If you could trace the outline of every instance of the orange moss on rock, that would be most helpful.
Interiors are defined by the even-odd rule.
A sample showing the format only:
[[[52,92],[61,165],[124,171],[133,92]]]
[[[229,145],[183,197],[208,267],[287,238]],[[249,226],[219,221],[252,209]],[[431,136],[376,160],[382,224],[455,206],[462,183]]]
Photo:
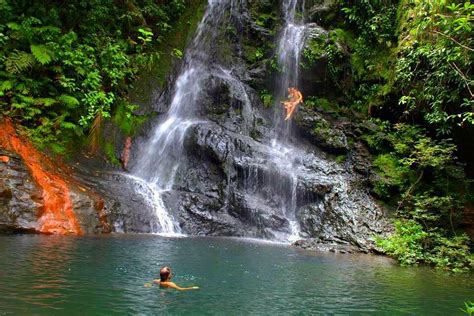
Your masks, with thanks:
[[[16,152],[23,160],[26,165],[29,169],[34,180],[42,190],[43,204],[38,213],[37,230],[42,233],[61,234],[82,234],[83,232],[76,216],[73,210],[73,205],[71,200],[68,186],[62,176],[58,174],[56,165],[47,157],[34,148],[32,144],[18,136],[11,121],[4,119],[0,124],[0,146],[8,150]]]

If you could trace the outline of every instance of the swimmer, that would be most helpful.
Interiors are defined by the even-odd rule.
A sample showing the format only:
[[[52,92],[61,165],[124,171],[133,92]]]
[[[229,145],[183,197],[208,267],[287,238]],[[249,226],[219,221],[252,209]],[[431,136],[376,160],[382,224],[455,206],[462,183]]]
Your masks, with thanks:
[[[153,283],[158,285],[162,288],[170,288],[175,289],[181,291],[199,289],[199,287],[197,286],[188,287],[184,288],[179,286],[173,282],[171,280],[172,275],[171,270],[172,269],[168,267],[164,267],[160,269],[160,279],[153,280],[152,283],[147,283],[146,282],[145,287],[151,287]]]

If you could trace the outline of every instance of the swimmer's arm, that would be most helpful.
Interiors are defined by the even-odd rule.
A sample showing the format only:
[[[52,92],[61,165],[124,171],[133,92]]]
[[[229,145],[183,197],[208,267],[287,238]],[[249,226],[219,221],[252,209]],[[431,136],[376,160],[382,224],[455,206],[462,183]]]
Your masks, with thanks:
[[[168,282],[168,287],[181,291],[191,290],[198,289],[200,288],[196,286],[188,287],[184,288],[179,286],[173,282]]]

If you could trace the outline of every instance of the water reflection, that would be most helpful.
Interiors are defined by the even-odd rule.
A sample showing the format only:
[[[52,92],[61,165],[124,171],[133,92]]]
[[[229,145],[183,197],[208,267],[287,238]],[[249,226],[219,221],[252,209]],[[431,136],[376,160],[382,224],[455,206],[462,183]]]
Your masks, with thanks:
[[[66,289],[72,286],[67,280],[68,269],[72,256],[76,249],[77,242],[74,238],[53,235],[37,239],[33,248],[29,251],[25,253],[25,260],[30,263],[30,268],[28,274],[34,276],[34,282],[28,283],[27,290],[23,298],[27,302],[40,307],[53,308],[64,303],[67,294]]]
[[[71,286],[67,279],[68,266],[72,255],[75,251],[76,247],[76,239],[62,236],[42,236],[42,238],[30,238],[26,236],[17,236],[13,237],[1,237],[2,254],[4,262],[2,272],[0,275],[0,292],[6,299],[17,300],[16,292],[21,292],[21,300],[38,308],[54,308],[61,305],[66,300],[66,293],[64,290]]]
[[[246,242],[234,239],[214,238],[164,238],[151,235],[92,237],[20,236],[0,237],[0,272],[0,310],[21,314],[29,313],[42,314],[58,313],[87,314],[256,314],[316,314],[320,313],[347,314],[389,314],[398,313],[443,315],[455,313],[464,301],[472,300],[474,281],[468,275],[451,276],[424,268],[401,268],[385,258],[373,256],[341,255],[326,253],[313,253],[279,245]],[[170,264],[175,274],[174,280],[183,286],[198,284],[202,290],[189,292],[177,292],[143,287],[144,283],[158,276],[159,267]]]

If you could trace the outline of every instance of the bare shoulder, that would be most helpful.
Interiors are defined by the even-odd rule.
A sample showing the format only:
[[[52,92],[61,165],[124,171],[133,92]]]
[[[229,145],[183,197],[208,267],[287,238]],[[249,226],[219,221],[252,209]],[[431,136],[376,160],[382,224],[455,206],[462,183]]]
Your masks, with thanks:
[[[159,283],[161,287],[168,288],[177,288],[177,285],[173,282],[168,281],[166,282],[161,282]]]
[[[173,282],[166,282],[168,283],[168,287],[175,288],[180,288]]]

